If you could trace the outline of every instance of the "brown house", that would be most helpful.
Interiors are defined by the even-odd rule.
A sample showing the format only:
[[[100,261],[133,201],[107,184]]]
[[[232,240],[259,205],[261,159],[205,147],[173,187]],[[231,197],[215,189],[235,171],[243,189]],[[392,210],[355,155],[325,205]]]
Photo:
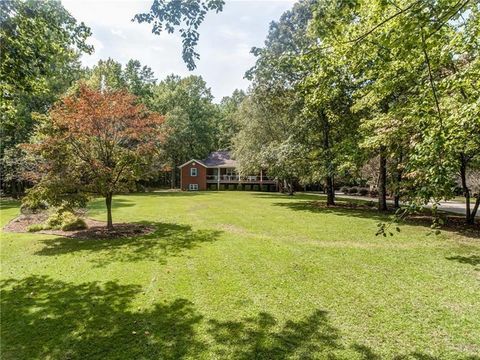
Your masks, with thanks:
[[[247,175],[241,174],[237,171],[237,165],[236,161],[232,159],[229,152],[225,151],[218,151],[210,154],[206,159],[201,161],[193,159],[179,166],[181,171],[180,186],[182,190],[189,191],[208,190],[206,189],[219,190],[237,189],[246,190],[277,191],[277,183],[276,179],[270,178],[263,169],[256,174],[251,174]]]

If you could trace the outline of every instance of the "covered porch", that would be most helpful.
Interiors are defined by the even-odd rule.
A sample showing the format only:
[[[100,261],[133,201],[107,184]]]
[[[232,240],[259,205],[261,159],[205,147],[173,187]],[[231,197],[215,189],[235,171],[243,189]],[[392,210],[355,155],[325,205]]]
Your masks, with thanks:
[[[207,184],[271,184],[276,184],[276,180],[272,178],[268,177],[265,171],[261,170],[256,174],[250,174],[246,175],[237,173],[235,168],[223,167],[211,167],[207,169]]]

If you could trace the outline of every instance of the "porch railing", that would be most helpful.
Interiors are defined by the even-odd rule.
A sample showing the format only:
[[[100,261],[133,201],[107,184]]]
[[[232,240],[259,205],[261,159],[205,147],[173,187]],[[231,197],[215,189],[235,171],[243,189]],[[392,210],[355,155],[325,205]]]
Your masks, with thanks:
[[[219,175],[207,175],[207,180],[214,181],[232,181],[253,182],[259,182],[260,180],[265,181],[272,181],[276,179],[266,176],[261,177],[256,175],[249,176],[231,175],[220,175],[220,180],[218,176]]]

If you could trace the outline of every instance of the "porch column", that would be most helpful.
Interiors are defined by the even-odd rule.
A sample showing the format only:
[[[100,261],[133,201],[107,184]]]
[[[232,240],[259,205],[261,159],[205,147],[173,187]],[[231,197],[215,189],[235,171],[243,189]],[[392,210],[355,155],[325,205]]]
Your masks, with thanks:
[[[220,167],[217,167],[217,191],[221,190],[220,189]]]
[[[260,173],[260,183],[263,183],[263,171],[261,168]]]

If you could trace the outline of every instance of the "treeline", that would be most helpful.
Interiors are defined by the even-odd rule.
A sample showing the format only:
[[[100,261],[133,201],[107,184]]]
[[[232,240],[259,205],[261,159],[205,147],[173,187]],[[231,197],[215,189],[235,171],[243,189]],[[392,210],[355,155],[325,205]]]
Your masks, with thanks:
[[[1,190],[6,195],[21,196],[32,183],[25,174],[34,171],[35,163],[20,145],[35,141],[36,129],[49,114],[53,106],[66,96],[76,92],[82,83],[94,90],[110,91],[126,90],[149,110],[164,115],[163,136],[158,149],[157,163],[152,166],[151,176],[141,182],[148,184],[176,187],[178,180],[177,166],[193,157],[204,158],[210,151],[230,147],[232,137],[235,132],[230,125],[233,114],[245,95],[242,91],[236,91],[231,97],[227,97],[219,104],[215,104],[210,89],[200,76],[180,77],[172,74],[162,81],[157,80],[151,68],[142,64],[137,60],[130,60],[125,66],[112,59],[101,60],[91,68],[82,67],[79,60],[82,53],[91,53],[94,49],[86,42],[92,31],[84,24],[77,22],[58,1],[27,1],[7,0],[0,2],[1,23],[0,34],[2,113],[0,154]]]
[[[235,154],[245,170],[262,167],[267,168],[292,190],[295,183],[304,184],[321,183],[326,190],[329,205],[335,202],[335,189],[342,185],[362,185],[366,182],[378,190],[378,206],[380,210],[387,210],[387,194],[392,194],[398,207],[401,200],[416,206],[451,198],[460,192],[466,199],[466,221],[472,224],[480,203],[480,16],[480,3],[473,1],[400,0],[393,2],[364,0],[350,1],[303,0],[298,2],[277,21],[272,23],[264,47],[252,49],[257,58],[256,65],[246,74],[252,81],[252,88],[236,115],[240,130],[234,141]]]

